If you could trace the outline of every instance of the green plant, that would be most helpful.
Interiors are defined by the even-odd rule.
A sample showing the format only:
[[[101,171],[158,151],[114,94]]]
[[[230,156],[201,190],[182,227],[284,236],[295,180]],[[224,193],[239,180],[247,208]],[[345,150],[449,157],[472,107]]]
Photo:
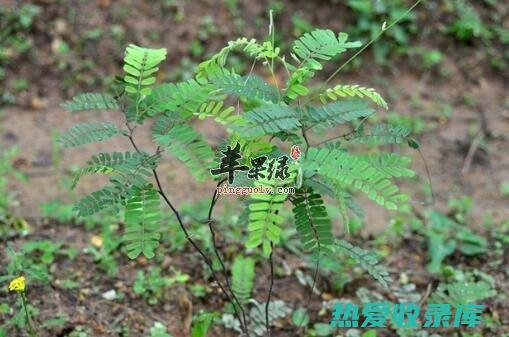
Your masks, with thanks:
[[[157,267],[151,267],[147,273],[140,270],[136,273],[136,278],[133,284],[133,289],[134,293],[145,297],[149,304],[156,304],[160,299],[165,289],[177,283],[185,283],[189,278],[189,276],[178,271],[174,271],[174,275],[170,277],[168,276],[163,276],[161,268]]]
[[[13,249],[11,244],[9,244],[6,250],[6,254],[8,259],[8,263],[6,267],[6,275],[0,276],[0,280],[6,280],[14,277],[17,275],[22,274],[26,276],[28,285],[31,285],[31,282],[39,282],[43,284],[48,284],[50,279],[48,267],[48,263],[44,263],[43,261],[47,262],[52,261],[53,257],[53,247],[52,247],[45,251],[43,249],[43,254],[46,258],[39,259],[35,256],[32,243],[28,243],[30,252],[23,247],[20,251],[16,251]]]
[[[14,278],[19,275],[23,275],[23,279],[21,282],[21,276],[15,279],[19,281],[14,283],[11,290],[23,289],[23,293],[20,293],[20,297],[13,308],[5,312],[0,314],[5,319],[5,323],[0,323],[0,336],[4,336],[1,331],[9,331],[13,328],[34,330],[29,319],[31,320],[38,315],[39,311],[35,304],[29,304],[27,298],[28,296],[25,289],[33,289],[42,285],[48,285],[53,278],[51,271],[51,267],[58,256],[66,255],[71,260],[75,253],[70,249],[63,249],[62,243],[54,242],[47,240],[40,240],[38,241],[27,241],[23,243],[18,251],[14,250],[10,242],[7,246],[6,251],[7,262],[2,272],[6,274],[0,276],[0,283]],[[52,322],[44,322],[39,326],[44,327]],[[35,336],[35,331],[30,335]],[[15,308],[20,308],[16,312]]]
[[[377,337],[377,333],[376,330],[372,329],[370,330],[369,330],[363,333],[361,337]]]
[[[13,165],[14,160],[19,150],[15,147],[4,150],[0,150],[0,234],[8,233],[12,230],[21,230],[21,232],[26,231],[28,226],[23,219],[13,216],[12,209],[16,206],[17,202],[14,194],[9,186],[9,178],[14,178],[22,182],[26,182],[27,179],[25,175]]]
[[[69,337],[90,337],[89,330],[81,326],[76,326],[69,335]]]
[[[251,294],[253,286],[255,275],[255,260],[251,258],[245,258],[241,256],[237,256],[232,266],[232,289],[241,303],[245,303],[251,298]]]
[[[40,205],[40,209],[42,214],[45,218],[55,219],[60,222],[63,223],[72,221],[74,219],[73,204],[63,204],[62,202],[55,200],[47,202]]]
[[[151,328],[149,337],[172,337],[172,335],[167,332],[166,328],[163,324],[159,322],[155,322],[153,326]]]
[[[267,174],[254,182],[238,172],[236,179],[247,184],[275,188],[285,188],[285,192],[253,194],[249,198],[246,248],[254,250],[260,247],[263,256],[269,260],[271,271],[268,298],[265,305],[265,330],[269,330],[271,317],[279,314],[270,310],[271,299],[274,277],[274,247],[280,243],[285,220],[282,215],[286,201],[293,203],[295,224],[303,244],[303,251],[312,255],[318,271],[320,257],[345,251],[381,283],[387,285],[391,278],[374,256],[360,248],[333,237],[328,213],[323,205],[323,195],[327,194],[338,201],[344,223],[348,224],[349,200],[351,193],[360,192],[378,204],[394,211],[407,202],[408,197],[400,191],[393,179],[413,176],[409,158],[390,152],[362,153],[362,145],[379,146],[408,142],[413,148],[419,146],[409,138],[410,131],[404,127],[378,123],[366,129],[367,118],[376,112],[370,103],[386,108],[387,104],[375,90],[353,85],[341,85],[311,93],[309,82],[326,62],[353,48],[359,47],[361,43],[349,41],[346,33],[337,34],[328,29],[318,29],[305,34],[294,42],[291,57],[285,58],[274,44],[274,29],[271,21],[271,37],[262,43],[244,38],[235,39],[211,58],[199,64],[195,78],[179,83],[156,84],[157,70],[166,56],[166,49],[150,49],[131,45],[127,47],[124,60],[124,77],[118,79],[110,94],[104,93],[83,94],[64,104],[69,111],[83,111],[92,109],[117,108],[126,121],[123,127],[108,122],[79,124],[59,138],[64,146],[72,147],[123,135],[132,146],[133,152],[102,153],[93,157],[76,176],[75,183],[88,174],[100,173],[109,176],[109,184],[78,201],[74,208],[80,216],[89,216],[106,209],[125,210],[125,227],[123,242],[130,258],[134,259],[142,254],[149,259],[156,255],[161,232],[168,229],[162,226],[160,204],[161,200],[171,209],[187,240],[199,254],[232,307],[235,318],[241,331],[247,334],[251,326],[258,335],[260,327],[246,320],[260,314],[260,304],[256,302],[256,315],[245,311],[244,305],[249,298],[254,264],[247,257],[242,267],[238,262],[233,265],[233,284],[229,280],[226,266],[217,247],[213,210],[220,197],[214,190],[205,224],[209,231],[214,259],[210,257],[189,232],[188,227],[167,193],[158,172],[159,160],[167,152],[190,170],[196,180],[201,181],[212,178],[222,172],[229,172],[229,178],[218,179],[218,189],[227,182],[234,185],[234,169],[224,169],[229,163],[215,157],[213,149],[193,126],[194,121],[210,118],[227,128],[228,136],[219,149],[225,155],[232,154],[236,165],[242,167],[261,155],[270,161],[280,157],[283,152],[274,145],[277,139],[288,146],[298,144],[303,148],[301,158],[291,161],[286,157],[286,167],[274,175]],[[274,86],[252,73],[240,75],[228,66],[229,55],[238,50],[256,63],[260,62],[270,76],[275,76],[275,67],[282,67],[288,74],[284,87]],[[155,120],[151,133],[157,150],[151,153],[139,148],[134,131],[148,120]],[[339,125],[350,126],[351,132],[313,144],[310,132],[320,133]],[[151,282],[144,282],[145,275],[140,273],[136,287],[140,293],[153,286],[160,274]],[[218,266],[223,275],[221,280],[214,266]],[[293,187],[296,194],[291,194],[286,187]]]
[[[454,8],[457,14],[457,16],[448,28],[448,32],[453,33],[458,40],[465,41],[475,39],[480,39],[486,41],[490,40],[492,37],[492,33],[484,23],[475,8],[467,2],[463,0],[454,0]]]
[[[215,319],[219,316],[218,313],[201,313],[193,318],[191,334],[191,337],[206,337],[209,330],[213,323],[214,319]]]
[[[428,70],[439,64],[443,61],[444,57],[443,53],[436,49],[431,49],[433,50],[419,50],[420,55],[421,53],[422,60],[422,64],[424,69]]]
[[[23,309],[26,324],[28,328],[29,335],[32,337],[36,337],[37,333],[33,326],[32,319],[29,313],[29,306],[27,297],[25,289],[25,276],[19,276],[10,282],[9,287],[9,291],[15,292],[19,293]]]
[[[0,336],[3,337],[11,336],[7,333],[13,328],[21,331],[29,329],[27,323],[27,311],[28,315],[31,319],[33,319],[40,314],[38,308],[28,303],[24,306],[23,301],[20,296],[16,303],[12,307],[4,303],[3,307],[0,313],[0,317],[2,317],[2,324],[0,324]],[[8,317],[8,314],[12,314],[12,316]]]
[[[314,27],[310,22],[305,19],[298,13],[292,15],[291,19],[293,26],[293,35],[297,37],[310,32],[314,29]]]
[[[347,0],[348,7],[354,12],[356,20],[354,25],[350,26],[349,29],[356,38],[368,40],[375,38],[379,32],[387,23],[395,20],[403,14],[406,10],[406,1],[402,0],[382,0],[376,1],[354,0]],[[416,21],[417,17],[414,12],[404,17],[397,26],[385,34],[384,43],[378,43],[373,46],[373,50],[375,61],[380,64],[386,64],[390,52],[395,52],[399,54],[404,54],[408,52],[411,38],[417,29]]]
[[[441,283],[436,290],[431,296],[430,301],[432,303],[449,303],[454,306],[457,306],[462,304],[473,303],[489,298],[494,297],[497,293],[488,283],[483,281],[475,282],[459,282],[447,283]]]
[[[301,308],[297,308],[292,314],[292,323],[296,326],[298,327],[303,326],[307,326],[310,320],[309,315],[306,310],[307,309]]]
[[[509,196],[509,182],[503,182],[500,186],[500,194],[505,197]]]
[[[27,53],[33,45],[33,41],[29,34],[29,32],[34,20],[41,11],[39,6],[32,4],[25,4],[16,7],[10,6],[0,6],[0,83],[4,84],[5,74],[5,68],[9,65],[21,55]],[[16,99],[10,91],[9,85],[5,89],[0,96],[0,104],[9,103],[15,103]],[[11,81],[15,90],[22,90],[19,86],[22,80]]]
[[[428,238],[428,252],[430,260],[428,267],[430,271],[435,273],[439,272],[442,265],[443,260],[450,255],[457,249],[462,253],[471,256],[486,252],[488,245],[487,240],[483,237],[475,234],[467,227],[458,223],[437,211],[432,211],[427,214],[428,222],[428,226],[423,229],[423,234]]]
[[[314,325],[313,323],[313,328],[310,332],[309,335],[312,336],[330,336],[332,335],[334,331],[333,328],[331,328],[329,324],[321,323],[315,323]]]
[[[100,236],[93,236],[90,245],[86,248],[85,252],[93,256],[93,259],[107,275],[112,276],[116,275],[118,271],[118,264],[116,260],[115,253],[122,243],[121,238],[114,234],[118,226],[105,222],[100,224],[101,228]],[[94,242],[93,238],[100,238]]]

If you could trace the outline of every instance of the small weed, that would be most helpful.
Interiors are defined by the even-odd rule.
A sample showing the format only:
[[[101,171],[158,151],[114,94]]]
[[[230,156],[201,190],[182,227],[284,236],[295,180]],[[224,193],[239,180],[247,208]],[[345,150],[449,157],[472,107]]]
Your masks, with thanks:
[[[468,227],[461,225],[444,215],[436,211],[432,211],[427,214],[428,222],[428,226],[423,228],[424,234],[428,240],[428,253],[431,261],[428,265],[428,269],[432,272],[436,273],[440,271],[443,260],[457,250],[466,255],[471,256],[477,255],[486,252],[488,245],[487,240],[483,237],[473,233]]]
[[[401,0],[383,0],[375,1],[353,0],[348,0],[347,5],[352,10],[356,20],[355,24],[350,27],[351,34],[356,38],[366,41],[373,38],[381,31],[384,24],[392,22],[402,15],[407,9],[407,5],[405,1]],[[373,52],[375,60],[378,64],[386,65],[391,51],[397,54],[406,54],[409,50],[409,45],[411,38],[417,30],[416,19],[415,13],[411,13],[404,18],[399,24],[385,34],[380,42],[373,45]]]
[[[189,276],[179,271],[172,270],[173,276],[163,276],[161,267],[150,267],[148,272],[138,271],[136,275],[136,278],[133,284],[133,290],[135,294],[141,295],[146,298],[148,303],[153,305],[158,303],[162,296],[165,289],[170,287],[175,284],[184,284],[189,280]]]

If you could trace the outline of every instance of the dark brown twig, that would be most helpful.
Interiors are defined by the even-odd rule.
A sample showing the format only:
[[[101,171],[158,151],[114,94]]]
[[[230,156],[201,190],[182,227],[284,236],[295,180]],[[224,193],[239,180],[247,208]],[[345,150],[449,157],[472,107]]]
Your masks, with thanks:
[[[240,309],[246,330],[246,334],[248,335],[248,328],[245,311],[242,305],[233,291],[230,284],[227,271],[222,258],[219,252],[216,240],[216,233],[213,226],[212,216],[213,210],[219,197],[217,193],[217,188],[221,186],[227,179],[226,178],[220,181],[219,181],[211,199],[208,215],[207,222],[211,235],[213,247],[216,256],[221,266],[226,285],[226,287],[230,293],[233,299]]]
[[[273,258],[274,246],[272,241],[271,243],[271,252],[269,256],[270,272],[270,284],[269,288],[267,301],[265,307],[265,319],[266,329],[268,337],[272,336],[271,335],[269,317],[269,307],[272,294],[273,290],[274,280],[274,267]]]

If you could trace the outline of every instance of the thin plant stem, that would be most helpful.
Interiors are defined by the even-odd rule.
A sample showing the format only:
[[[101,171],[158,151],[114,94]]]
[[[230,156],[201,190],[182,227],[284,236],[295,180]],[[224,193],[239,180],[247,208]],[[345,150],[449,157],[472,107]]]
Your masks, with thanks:
[[[279,84],[274,72],[274,57],[271,57],[271,58],[270,62],[265,56],[264,58],[266,63],[268,64],[272,79],[277,89],[278,95],[278,101],[282,100],[281,99]],[[275,32],[273,16],[273,10],[270,10],[269,15],[270,19],[269,30],[269,35],[271,39],[271,45],[274,50],[275,36]]]
[[[273,258],[274,246],[272,241],[271,243],[271,252],[269,256],[270,272],[270,283],[267,300],[265,307],[265,321],[266,329],[268,337],[272,336],[271,335],[270,327],[269,312],[269,307],[272,294],[273,290],[274,280],[274,267]]]
[[[431,173],[428,164],[424,155],[420,148],[416,149],[420,157],[423,162],[427,178],[430,188],[430,192],[431,202],[424,201],[419,204],[423,205],[428,206],[434,205],[435,201],[434,202],[434,197],[433,186],[431,178]]]
[[[170,201],[163,190],[156,170],[154,168],[153,173],[154,177],[158,186],[158,192],[163,198],[167,204],[171,209],[177,218],[178,222],[186,237],[186,238],[201,256],[211,272],[214,279],[230,303],[231,302],[233,305],[233,300],[222,284],[219,280],[214,269],[211,261],[210,260],[191,237],[188,232],[184,225],[179,213]],[[235,305],[233,307],[236,316],[240,323],[242,322],[239,314]],[[247,334],[247,330],[243,323],[241,323],[241,327],[243,331]]]
[[[368,116],[362,118],[360,122],[355,128],[348,132],[343,134],[332,137],[320,142],[313,146],[317,147],[324,144],[334,140],[342,138],[346,138],[350,136],[355,133],[359,126],[363,124],[368,118]]]
[[[207,222],[211,235],[213,247],[216,256],[221,266],[226,285],[226,287],[229,291],[233,299],[240,309],[246,330],[246,334],[249,335],[248,328],[245,311],[242,305],[233,291],[231,286],[226,268],[222,258],[219,252],[216,240],[216,233],[213,226],[212,216],[213,210],[220,196],[217,193],[217,188],[221,186],[227,179],[222,179],[224,180],[219,181],[211,199],[208,215]]]
[[[306,145],[305,155],[306,153],[306,156],[310,147],[310,143],[307,136],[306,131],[306,130],[303,125],[301,129],[302,131],[302,135]]]
[[[37,337],[37,333],[35,331],[31,322],[30,316],[28,312],[28,308],[26,295],[24,291],[23,290],[20,294],[22,301],[22,307],[23,305],[26,320],[30,336],[33,337]]]
[[[382,28],[378,34],[358,51],[345,62],[332,74],[329,77],[323,84],[327,84],[333,78],[347,65],[352,61],[366,49],[373,43],[379,39],[383,33],[387,31],[400,21],[410,13],[422,0],[417,0],[411,7],[395,20],[387,26]]]

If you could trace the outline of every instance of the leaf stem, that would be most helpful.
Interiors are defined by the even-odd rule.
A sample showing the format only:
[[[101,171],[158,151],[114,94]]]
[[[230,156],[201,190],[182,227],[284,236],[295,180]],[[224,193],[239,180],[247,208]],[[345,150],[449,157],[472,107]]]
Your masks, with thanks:
[[[27,298],[26,297],[25,291],[21,291],[20,294],[22,301],[22,307],[23,305],[26,320],[30,336],[32,337],[36,337],[38,336],[33,327],[28,310]]]
[[[360,125],[362,125],[368,118],[368,116],[365,117],[363,117],[357,126],[350,131],[346,133],[329,138],[314,145],[314,147],[317,147],[321,145],[337,139],[343,138],[348,139],[346,138],[356,133]]]

